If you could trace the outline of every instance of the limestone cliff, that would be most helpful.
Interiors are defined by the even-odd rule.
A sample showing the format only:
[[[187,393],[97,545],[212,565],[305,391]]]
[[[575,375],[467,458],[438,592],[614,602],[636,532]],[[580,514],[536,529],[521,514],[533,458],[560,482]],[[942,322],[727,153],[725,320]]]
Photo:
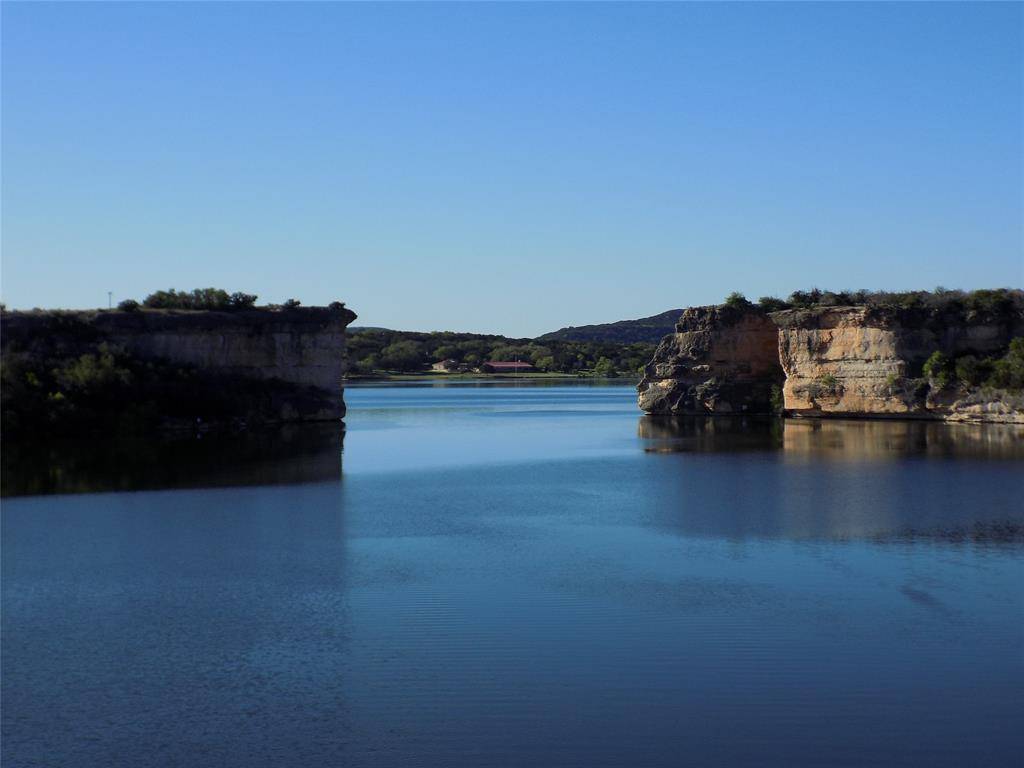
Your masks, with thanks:
[[[778,328],[766,314],[723,306],[706,306],[686,309],[676,325],[675,333],[665,337],[657,349],[639,387],[639,406],[648,413],[712,414],[735,413],[771,413],[771,390],[783,381],[778,356]]]
[[[54,359],[64,360],[91,353],[105,345],[138,359],[175,364],[200,372],[209,380],[210,375],[223,378],[226,391],[242,382],[247,395],[261,400],[261,420],[294,421],[341,419],[345,412],[341,382],[346,370],[345,330],[356,314],[340,305],[336,308],[304,307],[281,309],[260,308],[231,311],[183,311],[179,310],[10,312],[3,313],[3,350],[5,359],[18,355],[39,360]],[[185,384],[167,383],[180,388]]]
[[[1018,309],[985,315],[946,313],[873,306],[820,307],[766,313],[755,307],[722,306],[685,309],[674,332],[662,341],[639,386],[638,406],[648,413],[701,414],[784,412],[792,416],[851,416],[931,418],[961,421],[994,421],[1024,423],[1024,395],[965,386],[936,387],[921,374],[925,362],[936,351],[954,358],[965,355],[991,357],[1003,354],[1014,337],[1024,336],[1024,313]],[[772,397],[773,387],[781,387],[781,397]]]
[[[980,393],[959,387],[933,394],[922,376],[922,366],[936,350],[951,356],[970,354],[981,356],[1003,353],[1014,336],[1024,334],[1024,319],[1012,315],[966,320],[961,317],[938,316],[872,307],[860,306],[789,310],[771,315],[779,327],[779,359],[786,376],[783,392],[785,409],[788,415],[896,416],[977,420],[1023,421],[1009,397],[979,399]]]

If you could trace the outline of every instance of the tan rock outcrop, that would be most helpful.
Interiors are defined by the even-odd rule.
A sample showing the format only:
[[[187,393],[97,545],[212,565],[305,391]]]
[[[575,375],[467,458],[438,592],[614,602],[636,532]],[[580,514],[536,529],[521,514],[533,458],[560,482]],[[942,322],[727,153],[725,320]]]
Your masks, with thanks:
[[[859,306],[790,310],[773,313],[772,318],[779,327],[779,359],[786,376],[783,392],[785,413],[793,416],[889,416],[943,418],[967,421],[1015,421],[1018,417],[1011,397],[1001,394],[949,390],[933,395],[922,375],[923,363],[937,350],[952,356],[964,354],[991,355],[1003,353],[1012,338],[1024,332],[1021,319],[1011,317],[968,322],[960,318],[924,316],[873,307]]]
[[[1012,393],[959,386],[936,390],[922,375],[923,363],[937,350],[952,358],[967,354],[983,357],[1000,357],[1014,337],[1024,336],[1024,314],[1013,312],[984,317],[875,306],[819,307],[766,314],[753,307],[709,306],[685,310],[673,334],[662,340],[638,388],[638,404],[644,412],[683,414],[769,413],[781,409],[789,416],[880,417],[925,418],[959,421],[1024,423],[1024,397]],[[775,386],[781,386],[781,403],[771,395]]]
[[[898,329],[884,323],[866,307],[800,312],[787,311],[773,314],[773,318],[779,325],[778,341],[779,359],[786,376],[783,392],[784,408],[791,413],[882,414],[907,414],[919,409],[912,394],[899,389],[899,384],[908,376],[908,363],[902,352]]]

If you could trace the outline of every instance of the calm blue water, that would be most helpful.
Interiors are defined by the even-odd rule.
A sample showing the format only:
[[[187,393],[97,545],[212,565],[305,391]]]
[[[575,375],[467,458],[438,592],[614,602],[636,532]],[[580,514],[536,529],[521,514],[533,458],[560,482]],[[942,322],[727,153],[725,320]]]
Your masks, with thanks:
[[[1024,440],[1019,430],[895,422],[659,422],[638,416],[631,387],[596,386],[350,387],[342,473],[337,439],[287,436],[295,452],[260,455],[233,439],[193,446],[203,462],[187,461],[188,446],[132,463],[139,450],[96,445],[25,454],[6,470],[3,510],[3,766],[11,766],[900,766],[1014,766],[1024,748]],[[51,495],[55,490],[150,489]]]

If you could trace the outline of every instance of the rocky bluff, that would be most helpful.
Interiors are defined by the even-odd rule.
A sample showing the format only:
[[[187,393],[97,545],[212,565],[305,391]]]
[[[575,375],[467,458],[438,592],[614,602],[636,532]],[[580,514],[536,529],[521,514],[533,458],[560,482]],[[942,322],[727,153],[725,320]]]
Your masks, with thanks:
[[[773,386],[780,386],[784,378],[778,355],[778,328],[767,314],[722,305],[684,309],[673,333],[661,340],[639,386],[639,407],[650,413],[718,414],[729,413],[769,413]]]
[[[140,361],[153,361],[194,371],[207,381],[220,379],[237,388],[240,381],[246,394],[262,401],[261,418],[277,421],[303,421],[341,419],[345,414],[342,379],[346,371],[346,327],[357,317],[354,313],[340,305],[332,307],[258,308],[231,311],[181,310],[3,312],[3,351],[5,360],[18,357],[42,360],[63,360],[109,348]],[[188,386],[177,379],[167,385],[182,390]]]
[[[1024,394],[988,387],[934,382],[924,372],[926,361],[938,351],[952,360],[967,355],[990,359],[1005,353],[1013,338],[1024,336],[1024,313],[1019,306],[998,315],[967,316],[872,306],[844,306],[791,309],[768,313],[754,306],[736,307],[721,305],[685,309],[673,333],[661,342],[638,387],[640,408],[649,413],[696,414],[765,414],[783,412],[788,416],[847,417],[895,417],[1024,423]]]

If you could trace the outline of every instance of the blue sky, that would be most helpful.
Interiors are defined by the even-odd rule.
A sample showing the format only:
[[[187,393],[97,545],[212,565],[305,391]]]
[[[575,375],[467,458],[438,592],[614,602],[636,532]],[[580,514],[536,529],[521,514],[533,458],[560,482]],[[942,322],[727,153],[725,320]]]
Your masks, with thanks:
[[[563,326],[649,315],[673,307],[715,302],[734,289],[753,297],[805,288],[970,288],[1024,284],[1022,4],[780,4],[49,4],[2,4],[2,296],[9,306],[90,307],[168,287],[221,286],[260,294],[261,300],[346,301],[365,324],[422,330],[462,330],[532,335]]]

